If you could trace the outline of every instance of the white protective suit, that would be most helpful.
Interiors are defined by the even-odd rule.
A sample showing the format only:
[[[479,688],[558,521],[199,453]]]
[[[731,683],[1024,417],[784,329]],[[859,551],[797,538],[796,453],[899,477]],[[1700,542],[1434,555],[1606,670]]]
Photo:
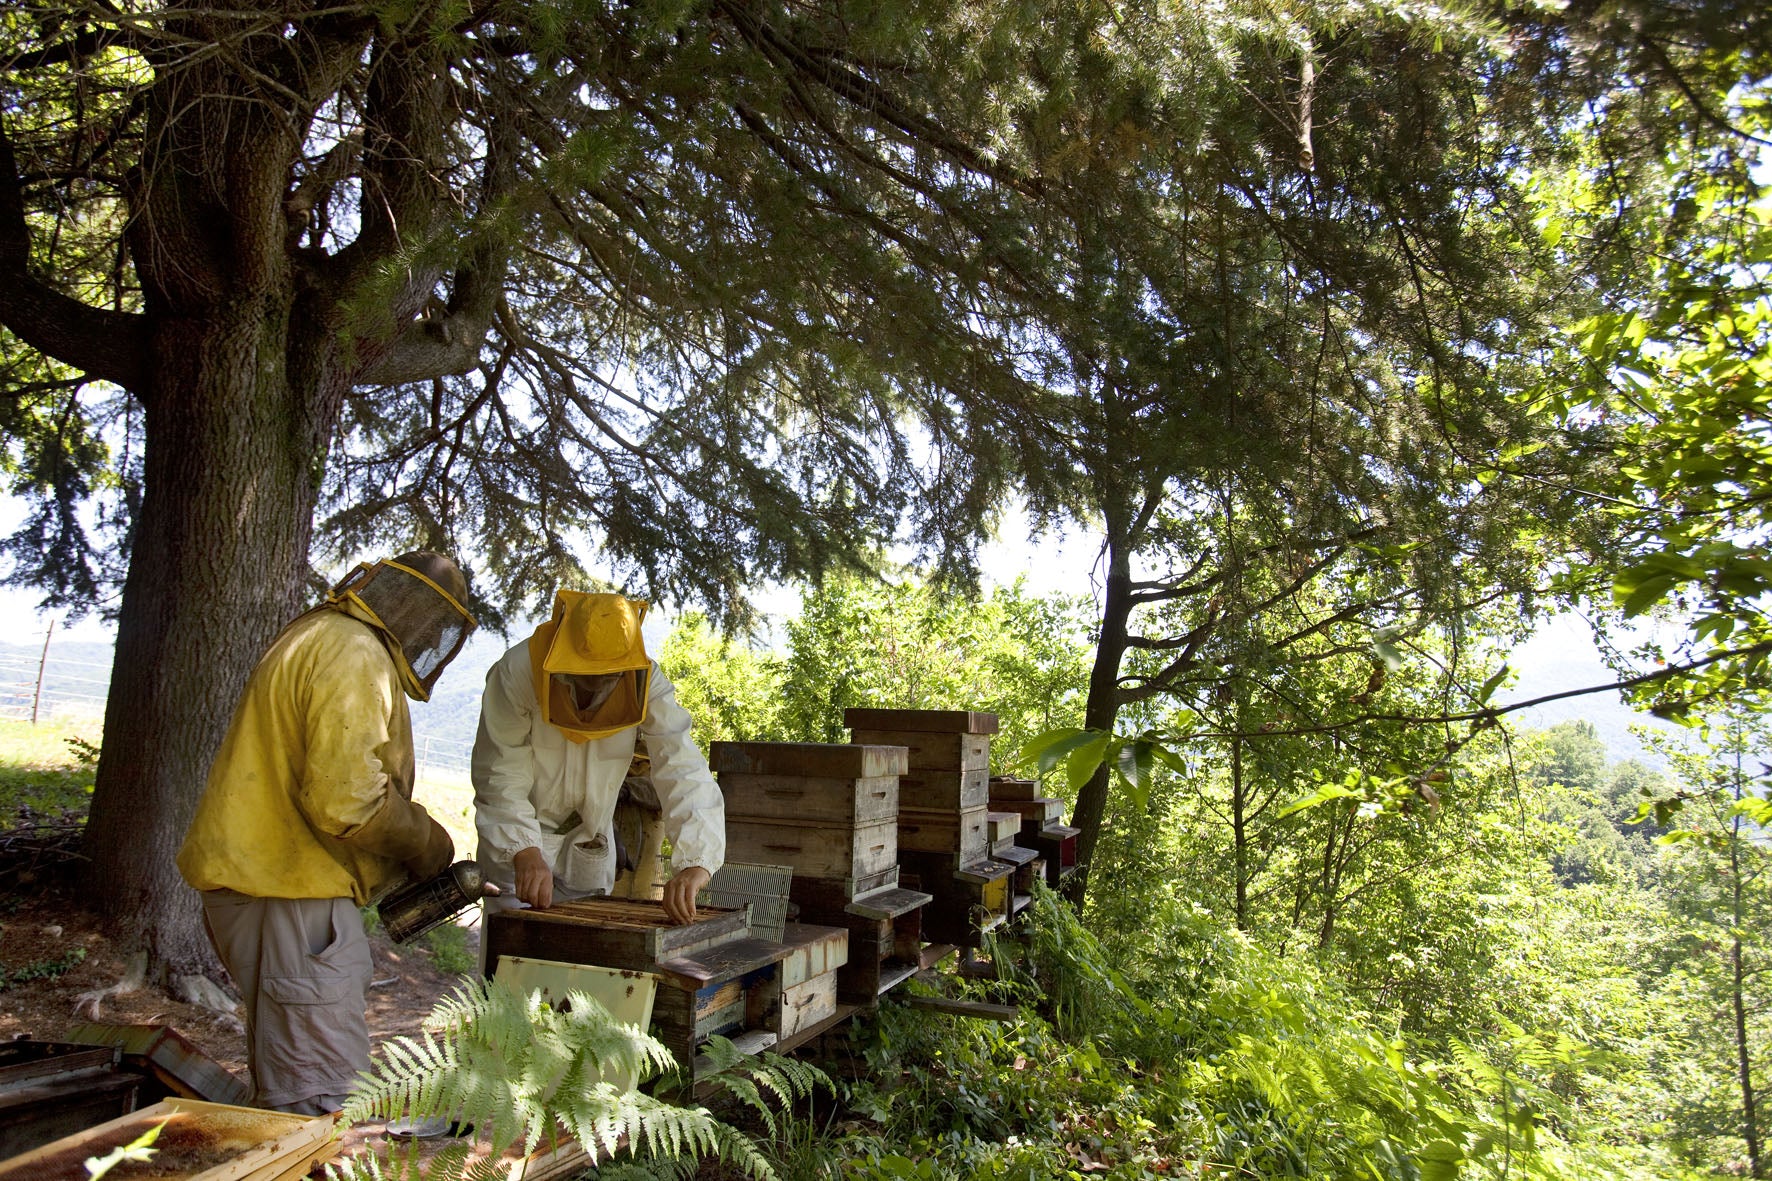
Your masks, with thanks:
[[[515,903],[513,858],[525,848],[538,847],[554,871],[557,898],[609,892],[617,876],[612,816],[635,751],[637,734],[644,734],[666,833],[672,844],[672,873],[697,865],[712,875],[723,865],[725,846],[723,797],[703,756],[691,739],[691,718],[677,702],[672,685],[650,660],[645,715],[638,724],[586,741],[572,741],[540,714],[529,640],[514,645],[488,672],[472,766],[479,843],[477,858],[485,874]]]

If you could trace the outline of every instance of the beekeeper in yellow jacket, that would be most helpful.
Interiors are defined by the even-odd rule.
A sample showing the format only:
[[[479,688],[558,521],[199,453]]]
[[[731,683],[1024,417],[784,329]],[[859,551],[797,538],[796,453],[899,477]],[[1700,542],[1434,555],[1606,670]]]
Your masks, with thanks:
[[[255,1105],[311,1114],[337,1110],[370,1060],[364,1000],[372,963],[359,908],[407,877],[426,878],[448,867],[454,851],[449,835],[412,797],[415,759],[406,697],[423,701],[476,625],[465,605],[466,578],[450,558],[420,551],[355,569],[320,606],[288,624],[257,663],[236,709],[177,861],[184,879],[201,893],[210,938],[242,994]]]
[[[504,892],[489,907],[525,904],[536,908],[611,890],[617,871],[612,814],[635,751],[637,734],[644,737],[671,851],[673,875],[664,888],[664,909],[679,922],[695,917],[695,895],[724,861],[725,843],[723,797],[692,737],[690,720],[665,676],[646,653],[640,627],[648,605],[616,594],[557,591],[552,619],[511,649],[489,670],[472,762],[480,867]]]

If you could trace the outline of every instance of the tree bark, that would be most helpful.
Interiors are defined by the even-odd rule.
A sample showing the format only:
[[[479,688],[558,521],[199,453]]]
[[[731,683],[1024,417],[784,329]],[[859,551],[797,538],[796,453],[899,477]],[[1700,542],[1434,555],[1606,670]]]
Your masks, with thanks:
[[[148,953],[155,977],[205,970],[214,964],[199,919],[198,897],[180,878],[174,860],[246,678],[269,640],[292,616],[305,569],[324,436],[315,437],[314,388],[292,389],[288,371],[289,301],[247,300],[224,315],[160,322],[153,349],[154,386],[177,395],[147,398],[145,490],[121,607],[102,755],[85,839],[91,900]]]
[[[1101,617],[1101,625],[1085,708],[1084,727],[1111,733],[1120,707],[1118,683],[1121,664],[1128,646],[1128,625],[1132,607],[1130,579],[1130,548],[1123,535],[1110,521],[1107,545],[1109,564]],[[1088,875],[1105,816],[1110,784],[1110,766],[1105,759],[1080,790],[1072,822],[1079,830],[1076,871],[1063,889],[1066,898],[1081,914],[1086,899]]]

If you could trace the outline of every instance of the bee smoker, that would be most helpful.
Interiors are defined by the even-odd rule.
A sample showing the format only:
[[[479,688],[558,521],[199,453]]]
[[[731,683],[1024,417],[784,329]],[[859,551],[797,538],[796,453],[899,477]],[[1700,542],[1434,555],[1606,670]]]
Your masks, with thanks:
[[[475,860],[461,860],[427,880],[407,883],[384,897],[377,906],[381,921],[391,939],[397,943],[406,943],[448,920],[482,898],[487,891],[481,868]]]

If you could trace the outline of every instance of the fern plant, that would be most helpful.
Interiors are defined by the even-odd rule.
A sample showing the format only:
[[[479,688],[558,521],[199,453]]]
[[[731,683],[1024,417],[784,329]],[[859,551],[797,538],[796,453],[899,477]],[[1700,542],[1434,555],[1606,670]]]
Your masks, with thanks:
[[[489,1143],[490,1157],[471,1163],[466,1145],[454,1145],[422,1165],[415,1151],[393,1151],[386,1160],[362,1156],[327,1172],[336,1181],[478,1181],[503,1175],[502,1153],[520,1141],[526,1154],[563,1130],[588,1149],[612,1158],[623,1151],[671,1174],[671,1164],[712,1156],[761,1181],[773,1181],[773,1171],[749,1139],[700,1108],[679,1107],[605,1081],[606,1074],[643,1078],[675,1068],[673,1056],[659,1041],[613,1018],[595,998],[573,991],[558,1009],[495,980],[463,982],[426,1018],[423,1039],[404,1037],[383,1044],[380,1058],[345,1105],[343,1116],[350,1122],[442,1117],[475,1127]],[[766,1070],[768,1091],[785,1099],[810,1089],[799,1064]],[[747,1083],[759,1105],[763,1103],[756,1083]]]

